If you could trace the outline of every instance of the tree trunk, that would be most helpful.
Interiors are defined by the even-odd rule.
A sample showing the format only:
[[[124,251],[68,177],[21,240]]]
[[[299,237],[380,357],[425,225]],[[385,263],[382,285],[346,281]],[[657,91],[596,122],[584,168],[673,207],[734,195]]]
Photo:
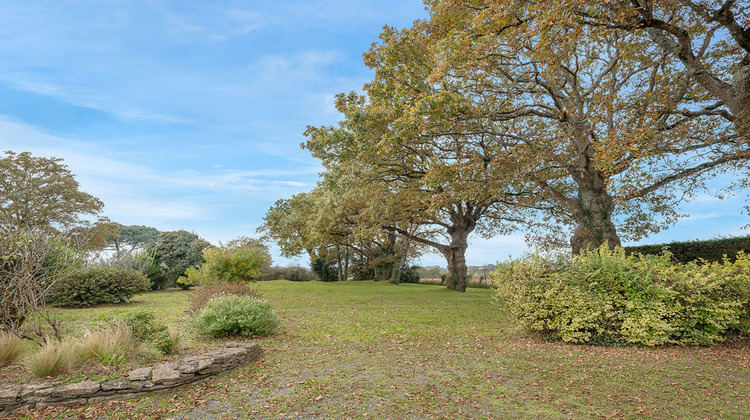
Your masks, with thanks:
[[[341,254],[339,245],[336,245],[336,250],[337,268],[338,274],[337,272],[338,281],[343,281],[343,268]]]
[[[602,176],[593,166],[589,154],[592,150],[588,146],[587,151],[581,158],[581,164],[574,176],[578,185],[577,202],[577,208],[573,215],[577,225],[570,242],[573,254],[579,254],[587,248],[597,248],[606,242],[610,248],[620,246],[621,242],[615,226],[612,221],[612,214],[616,205],[607,190],[605,181]]]
[[[349,252],[349,247],[348,245],[345,249],[345,255],[344,274],[344,279],[347,280],[348,280],[349,260],[350,257]]]
[[[408,255],[410,245],[411,241],[408,237],[404,236],[403,238],[402,245],[399,255],[394,265],[391,278],[391,282],[395,284],[400,284],[400,280],[403,266],[405,265]]]
[[[461,292],[465,291],[467,284],[467,268],[465,254],[468,244],[468,236],[474,230],[476,223],[472,221],[466,221],[463,223],[457,223],[454,220],[454,224],[447,230],[451,237],[451,244],[440,249],[441,253],[445,256],[447,262],[449,273],[445,283],[448,288]]]

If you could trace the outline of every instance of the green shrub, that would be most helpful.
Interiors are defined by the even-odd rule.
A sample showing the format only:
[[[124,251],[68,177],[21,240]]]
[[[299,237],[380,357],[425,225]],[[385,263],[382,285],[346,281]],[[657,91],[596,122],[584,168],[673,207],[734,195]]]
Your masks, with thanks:
[[[15,335],[5,332],[0,332],[0,366],[14,362],[23,351],[24,344],[22,339]]]
[[[122,267],[112,267],[101,266],[97,267],[88,267],[73,275],[61,281],[57,282],[51,290],[48,298],[50,302],[62,306],[89,306],[101,304],[129,302],[133,295],[146,291],[149,287],[149,280],[142,274],[136,270]]]
[[[250,287],[247,283],[227,282],[217,282],[203,285],[197,288],[190,296],[190,304],[186,312],[190,315],[195,315],[208,304],[210,300],[216,297],[233,295],[240,296],[250,296],[259,299],[263,297],[257,290]]]
[[[275,314],[270,310],[270,304],[262,300],[249,296],[219,296],[211,299],[208,303],[195,317],[196,326],[199,333],[216,337],[241,335],[246,336],[258,335],[263,336],[270,334],[278,326],[278,320]]]
[[[735,262],[672,264],[669,252],[658,256],[626,255],[622,248],[611,250],[604,245],[598,249],[584,252],[570,263],[535,255],[502,264],[493,274],[496,297],[510,315],[532,330],[541,332],[548,337],[576,343],[658,345],[668,344],[705,345],[721,340],[732,331],[747,334],[750,305],[750,259],[740,252]]]
[[[191,267],[186,270],[183,276],[179,277],[176,284],[189,286],[204,285],[216,282],[254,282],[261,273],[261,269],[270,265],[270,255],[265,247],[251,242],[240,242],[233,245],[203,249],[203,256],[204,262],[198,267]]]

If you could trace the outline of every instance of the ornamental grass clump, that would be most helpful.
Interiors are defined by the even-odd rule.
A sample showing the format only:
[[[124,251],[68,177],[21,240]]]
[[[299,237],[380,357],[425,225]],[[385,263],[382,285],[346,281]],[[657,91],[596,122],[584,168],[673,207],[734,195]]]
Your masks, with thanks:
[[[219,296],[212,299],[195,315],[195,324],[199,333],[216,337],[229,336],[250,336],[254,335],[265,336],[273,332],[278,325],[278,318],[271,310],[269,302],[250,296],[242,296],[231,295],[227,296]]]
[[[133,334],[133,330],[127,325],[121,322],[114,323],[85,333],[83,339],[76,344],[75,351],[75,360],[82,363],[90,360],[94,360],[104,365],[112,366],[121,364],[135,355],[141,353],[140,346]]]
[[[24,364],[35,377],[43,377],[54,376],[60,373],[69,367],[72,363],[74,352],[74,345],[68,342],[64,342],[59,344],[47,339],[42,347],[26,356],[24,360]]]
[[[697,262],[682,265],[673,263],[668,252],[658,255],[626,255],[622,248],[610,250],[606,244],[597,249],[585,251],[566,264],[554,263],[542,256],[532,256],[502,264],[493,275],[496,298],[511,316],[530,330],[539,332],[548,337],[574,343],[603,344],[629,344],[652,346],[669,344],[692,345],[706,345],[722,341],[731,333],[750,335],[750,258],[740,252],[734,262],[727,260],[720,263]]]
[[[0,332],[0,366],[7,364],[13,363],[23,351],[24,345],[23,340],[16,335],[5,332]]]

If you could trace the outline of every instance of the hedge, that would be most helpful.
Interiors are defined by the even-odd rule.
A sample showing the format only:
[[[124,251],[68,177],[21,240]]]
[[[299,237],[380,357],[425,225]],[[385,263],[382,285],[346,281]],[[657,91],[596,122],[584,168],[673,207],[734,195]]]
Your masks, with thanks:
[[[701,259],[710,262],[721,262],[726,254],[730,261],[735,261],[737,255],[740,251],[750,254],[750,236],[738,237],[722,238],[707,240],[700,240],[681,242],[674,242],[667,244],[632,246],[624,247],[628,255],[636,254],[653,255],[660,255],[666,246],[675,262],[686,263],[693,261],[697,261]]]

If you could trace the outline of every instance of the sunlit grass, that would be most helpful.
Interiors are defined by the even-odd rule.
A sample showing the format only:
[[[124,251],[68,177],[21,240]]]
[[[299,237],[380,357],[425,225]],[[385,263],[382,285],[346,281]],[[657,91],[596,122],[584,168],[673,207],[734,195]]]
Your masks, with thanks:
[[[250,338],[265,350],[262,360],[208,381],[106,410],[106,418],[155,418],[185,415],[212,401],[222,401],[217,413],[222,418],[457,418],[712,418],[721,416],[741,419],[750,406],[750,350],[744,341],[710,347],[618,348],[572,345],[529,337],[509,323],[487,289],[472,289],[460,294],[440,286],[362,282],[333,283],[272,281],[255,284],[280,318],[279,328],[272,336]],[[138,295],[134,303],[116,307],[66,311],[72,322],[82,325],[97,311],[151,309],[162,315],[185,336],[191,353],[219,347],[226,341],[196,337],[183,313],[191,292],[171,291]],[[37,418],[65,418],[87,414],[95,417],[105,409],[93,406],[83,411],[38,412]]]

